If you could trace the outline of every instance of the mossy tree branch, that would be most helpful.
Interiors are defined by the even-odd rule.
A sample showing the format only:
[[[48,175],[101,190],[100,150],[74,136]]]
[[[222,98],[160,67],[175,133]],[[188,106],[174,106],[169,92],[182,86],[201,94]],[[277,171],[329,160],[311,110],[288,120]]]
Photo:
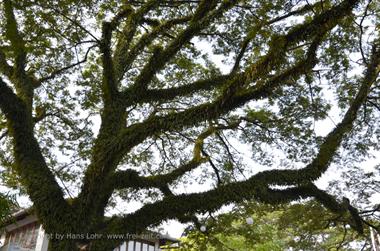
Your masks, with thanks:
[[[202,163],[208,160],[204,158],[200,160],[193,159],[186,163],[176,168],[171,172],[167,174],[156,175],[147,177],[141,176],[134,170],[130,169],[123,171],[119,171],[115,172],[111,179],[109,183],[112,184],[109,191],[112,193],[115,189],[117,190],[126,188],[143,189],[156,188],[161,189],[166,186],[169,185],[184,174],[196,168]]]
[[[111,23],[107,22],[103,22],[102,29],[102,36],[100,44],[100,49],[102,53],[103,81],[102,80],[103,99],[106,106],[110,105],[117,94],[118,96],[117,83],[115,77],[115,70],[111,54],[111,50],[112,28]]]
[[[310,69],[316,64],[315,53],[319,42],[315,42],[310,48],[306,58],[300,61],[293,66],[266,81],[261,82],[253,87],[232,95],[229,99],[225,99],[223,95],[212,102],[199,105],[181,112],[163,116],[152,116],[141,123],[137,123],[123,129],[117,140],[108,142],[109,148],[106,155],[112,159],[118,159],[129,151],[133,147],[152,135],[159,132],[177,130],[186,127],[192,126],[200,122],[214,119],[223,114],[225,114],[251,100],[261,99],[267,97],[279,86],[283,84],[293,84],[295,80],[305,72]],[[226,83],[231,83],[236,85],[241,82],[247,83],[248,78],[243,74],[231,79]]]
[[[240,88],[239,85],[251,82],[264,75],[276,66],[278,66],[284,58],[286,50],[291,45],[301,41],[309,39],[311,37],[321,37],[335,26],[336,26],[340,19],[346,16],[357,2],[358,1],[353,0],[351,1],[346,1],[339,5],[325,12],[318,16],[311,22],[307,22],[294,28],[285,35],[273,38],[272,43],[271,41],[272,46],[268,53],[260,60],[251,66],[246,68],[244,72],[247,81],[230,81],[238,84],[232,84],[227,88],[225,90],[224,96],[226,99],[230,95],[235,92],[233,89]],[[156,91],[146,90],[143,96],[139,95],[130,95],[131,99],[126,101],[126,105],[130,105],[139,100],[147,99],[150,101],[155,101],[154,98],[148,98],[151,97],[156,97],[156,99],[161,99],[161,93],[164,97],[171,92],[174,94],[178,91],[180,96],[182,90],[191,90],[192,91],[203,90],[203,88],[193,89],[193,86],[198,85],[194,83],[180,87],[174,88],[171,90]],[[127,89],[125,92],[126,98],[131,90]],[[316,26],[323,27],[315,30]],[[188,92],[186,91],[183,93],[188,94]],[[205,85],[205,89],[209,86]],[[148,76],[146,73],[144,76]]]
[[[119,45],[115,50],[114,56],[114,60],[116,67],[116,72],[115,76],[118,81],[121,81],[125,72],[129,69],[131,65],[139,54],[140,53],[153,42],[156,37],[166,32],[171,28],[176,25],[185,23],[191,20],[191,16],[189,17],[183,17],[176,19],[169,20],[165,21],[153,28],[154,29],[150,32],[143,34],[141,38],[128,50],[130,46],[126,45],[123,46]]]
[[[104,230],[105,233],[117,233],[122,231],[133,232],[141,232],[148,226],[155,225],[163,220],[181,218],[185,215],[192,215],[198,213],[206,213],[216,211],[222,204],[237,203],[249,199],[255,199],[262,202],[273,204],[279,204],[307,198],[313,197],[329,209],[338,214],[343,215],[351,215],[351,218],[358,216],[352,215],[344,202],[338,202],[334,197],[319,189],[313,184],[306,184],[281,190],[266,188],[257,175],[247,180],[220,186],[215,189],[200,193],[184,194],[169,196],[158,202],[146,205],[135,212],[123,217],[114,217],[107,222],[107,226]],[[118,245],[119,241],[114,241],[102,242],[101,240],[93,242],[91,248],[94,250],[109,250]],[[353,219],[350,224],[355,228],[359,227]],[[151,217],[144,217],[149,214]]]
[[[19,70],[23,71],[25,66],[26,60],[26,52],[25,43],[18,29],[18,25],[13,11],[13,4],[11,0],[5,0],[3,4],[4,8],[6,23],[6,30],[5,34],[7,38],[10,42],[13,50],[15,62],[15,67],[19,72]]]
[[[282,16],[266,21],[259,21],[257,25],[252,29],[249,32],[241,44],[241,48],[239,52],[236,57],[234,65],[231,71],[232,72],[236,72],[240,67],[240,63],[244,55],[247,51],[249,45],[252,40],[256,37],[258,32],[265,26],[267,26],[272,25],[285,19],[292,16],[296,16],[302,14],[312,11],[316,6],[320,5],[320,3],[315,3],[317,4],[310,5],[308,4],[296,10],[292,11]]]
[[[256,175],[258,179],[270,185],[295,185],[309,182],[319,178],[321,174],[327,170],[329,162],[331,162],[333,156],[335,155],[340,143],[347,134],[356,118],[359,109],[365,101],[371,86],[376,80],[380,70],[380,51],[379,45],[375,43],[372,50],[371,62],[369,65],[365,75],[363,78],[361,87],[359,91],[343,119],[336,127],[325,139],[323,144],[321,145],[320,150],[315,159],[306,167],[300,170],[271,170],[262,172]],[[209,130],[199,136],[209,135],[210,131]],[[201,142],[204,137],[200,137]]]
[[[353,210],[351,206],[346,206],[342,203],[337,203],[333,197],[320,190],[310,182],[320,177],[320,175],[326,171],[341,142],[350,129],[357,116],[358,111],[366,99],[371,86],[376,80],[380,71],[380,44],[375,42],[372,49],[371,61],[363,78],[361,86],[356,96],[341,122],[336,127],[331,133],[327,135],[315,159],[303,169],[299,170],[273,170],[261,172],[255,175],[246,181],[227,185],[201,194],[180,195],[187,198],[180,198],[188,201],[192,199],[209,201],[215,198],[226,200],[223,204],[236,201],[240,193],[245,198],[253,196],[262,201],[273,204],[276,203],[282,203],[302,198],[314,197],[328,208],[334,212],[341,213],[348,212],[352,217],[352,226],[356,228],[360,232],[362,232],[361,220],[357,220],[358,215],[356,210]],[[137,217],[144,210],[150,210],[150,205],[133,214],[124,218],[123,220],[117,220],[118,224],[125,226],[124,221],[130,220],[138,225],[141,219],[135,222],[133,217]],[[296,185],[294,187],[283,190],[270,189],[269,185]],[[190,211],[187,204],[184,214],[190,214],[203,211],[197,207],[196,211]],[[167,205],[168,215],[173,215],[172,208],[174,205]],[[217,210],[212,205],[208,203],[206,211],[210,211]],[[161,208],[164,206],[159,203],[170,203],[165,199],[157,204]],[[180,207],[175,207],[177,213]],[[196,205],[199,203],[191,201]],[[147,224],[155,224],[153,222]]]
[[[130,49],[133,39],[138,27],[142,22],[145,15],[160,3],[160,1],[154,0],[150,0],[142,6],[136,11],[133,11],[129,5],[125,8],[129,11],[129,15],[123,28],[122,33],[119,39],[118,39],[113,57],[113,63],[115,66],[115,74],[114,78],[119,81],[121,80],[130,61],[134,61],[128,59],[131,54],[129,53]],[[137,53],[142,50],[134,48],[136,54]],[[136,46],[144,45],[139,43],[144,40],[141,40]],[[116,26],[114,22],[112,26],[113,28]]]
[[[133,103],[138,104],[153,102],[165,102],[170,101],[176,98],[187,96],[201,91],[213,90],[217,87],[221,87],[236,76],[238,74],[234,75],[229,74],[227,75],[222,75],[205,79],[195,81],[189,84],[177,87],[158,89],[149,89],[145,91],[144,96],[138,99],[133,100]],[[125,99],[125,105],[129,105],[131,100]]]
[[[299,170],[273,170],[261,172],[244,181],[226,185],[207,192],[196,194],[185,194],[164,199],[151,205],[145,206],[137,212],[122,219],[116,219],[111,224],[111,231],[120,227],[127,228],[129,224],[136,226],[135,232],[140,230],[138,226],[143,220],[138,216],[146,210],[153,210],[159,219],[161,217],[167,219],[165,215],[169,208],[175,208],[169,215],[174,218],[179,211],[183,214],[192,214],[198,212],[213,211],[217,209],[216,204],[222,204],[236,202],[236,198],[247,199],[251,196],[257,199],[271,204],[287,202],[302,198],[314,197],[332,211],[338,213],[349,213],[352,217],[351,225],[360,232],[363,232],[361,222],[356,209],[346,203],[339,203],[331,196],[320,190],[310,182],[320,177],[320,175],[326,171],[342,140],[349,131],[357,116],[358,111],[366,99],[371,86],[377,78],[380,71],[380,44],[376,40],[372,49],[371,61],[363,78],[361,86],[356,96],[341,122],[336,127],[331,133],[327,135],[315,159],[307,166],[303,169]],[[288,188],[284,190],[270,189],[269,185],[295,185],[295,187]],[[176,206],[176,199],[189,202],[184,208]],[[199,205],[203,200],[208,202],[205,208],[200,209]],[[157,212],[158,208],[165,208],[164,212]],[[197,205],[197,209],[191,210],[191,205]],[[221,200],[223,203],[218,202],[212,203],[215,200]],[[146,225],[154,224],[154,220]],[[156,204],[157,208],[153,205]]]
[[[110,186],[106,181],[112,181],[108,177],[112,176],[112,172],[116,167],[120,160],[130,149],[144,140],[158,132],[163,131],[177,130],[207,120],[211,120],[236,108],[251,100],[263,98],[271,94],[274,90],[274,88],[288,80],[296,78],[315,65],[315,56],[317,44],[311,47],[306,59],[302,60],[295,65],[276,76],[261,84],[257,87],[235,95],[226,101],[222,97],[211,103],[203,104],[187,110],[183,112],[165,116],[153,116],[141,123],[134,124],[129,127],[122,130],[119,135],[115,134],[115,130],[109,130],[107,134],[98,136],[99,148],[95,144],[94,151],[97,151],[91,164],[87,169],[84,184],[81,193],[77,202],[81,212],[88,214],[86,209],[98,207],[96,215],[101,216],[109,198],[112,193],[106,188]],[[240,77],[230,81],[244,81],[248,79]],[[100,133],[106,132],[101,128]],[[89,227],[91,225],[87,224],[85,226]]]
[[[59,221],[61,220],[68,221],[75,220],[75,216],[71,212],[70,207],[64,199],[63,193],[54,176],[48,167],[40,148],[39,144],[34,135],[34,126],[35,122],[32,115],[32,111],[35,79],[33,75],[28,74],[25,70],[26,65],[27,49],[23,36],[19,30],[16,18],[14,13],[13,2],[10,0],[3,1],[3,7],[5,18],[5,37],[10,43],[10,51],[13,58],[13,67],[7,64],[8,60],[5,53],[1,51],[2,72],[15,87],[16,93],[0,78],[0,108],[7,120],[7,125],[9,134],[12,138],[13,144],[13,153],[15,164],[15,169],[35,206],[37,214],[48,232],[69,232],[73,230],[70,225],[63,229]]]
[[[26,54],[25,42],[19,30],[17,22],[14,13],[12,0],[5,0],[3,3],[4,10],[6,23],[5,30],[5,36],[10,42],[13,54],[14,61],[14,65],[13,70],[12,79],[17,91],[21,98],[27,105],[29,110],[33,109],[32,108],[33,96],[33,87],[31,79],[25,72],[26,60],[27,52]]]
[[[108,230],[113,231],[119,228],[128,228],[128,226],[135,226],[135,231],[142,229],[149,225],[157,223],[154,219],[142,219],[141,215],[145,215],[146,211],[156,212],[153,218],[157,217],[157,222],[165,219],[179,217],[182,215],[213,211],[219,208],[218,205],[239,201],[253,197],[261,201],[273,204],[286,202],[309,197],[313,197],[334,212],[341,214],[348,213],[352,219],[350,225],[362,234],[362,223],[357,210],[350,205],[345,201],[338,203],[335,198],[329,195],[312,184],[311,181],[319,178],[322,173],[327,170],[328,165],[345,135],[347,134],[356,118],[359,109],[365,100],[367,96],[371,86],[376,80],[380,71],[380,44],[376,41],[372,48],[372,56],[366,72],[363,77],[361,86],[356,96],[341,122],[336,127],[325,139],[315,159],[307,166],[303,169],[299,170],[273,170],[261,172],[244,181],[228,184],[206,192],[197,194],[184,194],[165,198],[161,201],[146,206],[132,214],[125,217],[113,220]],[[287,188],[283,190],[268,188],[272,185],[294,185],[295,187]],[[186,201],[186,205],[178,205],[178,201]],[[207,204],[203,207],[199,207],[200,204]],[[206,200],[208,203],[201,203]]]
[[[193,170],[203,163],[207,162],[210,158],[207,156],[202,156],[203,147],[205,139],[218,132],[218,131],[232,129],[236,128],[240,124],[241,120],[227,125],[211,126],[201,133],[199,134],[194,143],[193,154],[193,158],[188,162],[176,168],[172,171],[166,174],[163,174],[146,177],[139,176],[137,172],[131,169],[124,171],[119,171],[115,172],[111,179],[109,183],[112,184],[110,192],[111,192],[115,189],[132,188],[136,188],[140,189],[145,188],[161,188],[169,185],[185,174]]]
[[[327,170],[329,165],[337,151],[342,141],[350,132],[357,117],[359,110],[366,100],[371,87],[375,83],[380,71],[380,46],[379,41],[375,41],[372,47],[372,51],[371,58],[363,78],[362,78],[360,87],[358,92],[342,120],[325,138],[320,148],[318,153],[311,163],[304,168],[299,170],[280,170],[263,172],[259,174],[262,179],[267,181],[269,184],[284,185],[292,185],[312,181],[317,179]]]
[[[223,98],[226,100],[230,98],[235,93],[243,88],[245,84],[255,81],[266,75],[271,71],[281,66],[285,59],[286,52],[289,47],[297,43],[308,40],[314,40],[314,41],[311,47],[316,47],[321,41],[324,35],[338,24],[340,20],[350,14],[353,8],[357,4],[358,0],[347,0],[315,17],[312,21],[303,23],[293,28],[285,35],[273,37],[269,44],[270,46],[268,53],[257,61],[257,62],[249,66],[245,70],[245,76],[248,80],[245,81],[233,82],[224,89]]]
[[[117,162],[106,157],[105,153],[108,147],[104,142],[115,139],[115,135],[117,135],[124,126],[126,119],[126,115],[125,107],[122,103],[118,89],[119,82],[116,77],[115,60],[117,65],[119,63],[113,58],[111,44],[113,31],[119,25],[122,18],[130,14],[130,16],[126,23],[123,31],[123,35],[118,42],[116,51],[127,50],[132,39],[136,31],[136,26],[141,18],[160,1],[152,0],[142,7],[135,13],[128,6],[110,22],[103,22],[102,31],[102,38],[100,42],[100,49],[102,53],[103,78],[102,83],[103,98],[104,106],[101,117],[101,127],[93,149],[92,160],[86,171],[81,193],[78,197],[79,198],[74,205],[78,209],[78,214],[83,216],[86,220],[83,221],[83,227],[88,228],[93,227],[87,222],[94,221],[93,218],[99,218],[103,216],[104,212],[104,204],[108,199],[102,191],[105,186],[99,185],[110,170],[116,168]],[[86,217],[85,217],[88,211],[94,212]]]
[[[0,108],[7,118],[8,128],[13,140],[15,161],[16,170],[25,186],[32,201],[34,202],[37,214],[40,218],[45,227],[48,232],[59,232],[63,230],[59,220],[75,220],[74,216],[71,212],[70,207],[64,199],[62,190],[55,180],[54,176],[49,169],[41,152],[39,145],[33,134],[33,127],[34,123],[23,100],[16,96],[8,85],[0,78]],[[67,232],[71,231],[70,227],[68,226]]]
[[[213,20],[219,17],[235,4],[238,1],[225,1],[216,9],[218,1],[201,1],[198,6],[187,27],[177,35],[175,39],[171,41],[165,49],[157,48],[146,64],[143,68],[131,87],[124,91],[126,95],[133,98],[134,96],[143,97],[146,89],[156,73],[160,71],[173,56],[187,43],[203,29]]]
[[[112,150],[111,145],[107,142],[117,142],[122,129],[124,129],[126,118],[126,114],[125,107],[115,89],[116,95],[108,95],[105,91],[105,105],[102,114],[102,121],[100,130],[93,149],[93,155],[91,163],[86,170],[82,190],[75,205],[79,214],[90,221],[94,218],[102,218],[104,213],[104,208],[109,198],[110,194],[104,191],[107,186],[103,181],[107,177],[115,170],[121,158],[113,158],[115,154],[109,155]],[[103,53],[103,65],[105,72],[110,78],[105,77],[103,85],[108,86],[109,84],[105,81],[113,81],[115,83],[113,64],[109,64],[111,57],[109,51],[105,51],[108,53]],[[216,3],[210,4],[207,0],[199,6],[204,6],[198,12],[197,16],[202,14],[206,10],[213,7]],[[110,41],[112,27],[107,27],[103,29],[103,36],[105,42]],[[87,222],[83,221],[83,227],[87,229],[93,227]],[[89,217],[88,211],[94,212]],[[110,105],[107,105],[107,100],[110,101]],[[150,1],[152,4],[156,1]],[[180,47],[181,43],[176,45]],[[179,47],[174,50],[179,50]]]

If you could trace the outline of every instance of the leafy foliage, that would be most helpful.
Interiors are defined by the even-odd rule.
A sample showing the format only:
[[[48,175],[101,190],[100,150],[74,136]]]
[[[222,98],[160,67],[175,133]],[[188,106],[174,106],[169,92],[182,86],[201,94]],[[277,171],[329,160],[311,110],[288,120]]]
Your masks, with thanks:
[[[247,203],[236,207],[226,214],[222,214],[216,217],[210,218],[205,222],[207,228],[207,232],[203,233],[197,229],[188,230],[187,234],[183,238],[180,246],[180,250],[359,250],[371,250],[369,235],[361,236],[333,214],[314,202],[308,201],[301,204],[296,204],[277,206],[273,206],[255,203]],[[248,225],[245,220],[249,217],[253,218],[253,225]]]

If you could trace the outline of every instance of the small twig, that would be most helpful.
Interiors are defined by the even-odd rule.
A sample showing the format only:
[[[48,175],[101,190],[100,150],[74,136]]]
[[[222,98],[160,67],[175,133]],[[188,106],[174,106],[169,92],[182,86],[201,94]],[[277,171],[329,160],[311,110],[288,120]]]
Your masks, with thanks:
[[[46,81],[52,79],[61,74],[67,70],[68,70],[86,62],[90,51],[93,48],[97,46],[98,45],[93,45],[88,48],[85,54],[85,56],[82,60],[67,66],[57,70],[52,73],[49,76],[43,77],[37,81],[37,82],[38,87],[41,83]]]
[[[222,184],[222,180],[221,179],[218,168],[216,166],[212,161],[209,154],[204,150],[202,149],[201,151],[204,156],[208,158],[208,161],[210,165],[214,171],[215,174],[217,178],[218,184],[218,186]]]

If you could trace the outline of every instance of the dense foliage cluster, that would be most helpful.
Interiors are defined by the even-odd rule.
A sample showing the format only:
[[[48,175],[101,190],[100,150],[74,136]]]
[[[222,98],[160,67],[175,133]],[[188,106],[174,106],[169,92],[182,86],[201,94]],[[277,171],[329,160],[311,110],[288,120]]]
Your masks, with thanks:
[[[380,7],[378,1],[338,0],[309,1],[305,0],[145,0],[141,1],[65,0],[3,0],[0,4],[0,160],[2,186],[29,197],[40,220],[48,233],[138,233],[169,219],[176,219],[184,223],[193,222],[227,204],[254,201],[277,205],[305,199],[313,199],[360,235],[366,233],[369,225],[378,230],[378,208],[374,204],[373,195],[379,192],[379,168],[367,161],[379,150],[380,90],[379,76],[380,66]],[[80,245],[90,250],[110,250],[119,244],[117,240],[51,240],[51,250],[77,250]],[[325,191],[314,182],[332,170],[341,174]],[[105,218],[105,212],[122,200],[129,212]],[[184,192],[197,184],[203,186],[202,191]],[[130,207],[136,200],[142,207],[134,212]]]
[[[214,217],[209,217],[204,223],[207,228],[205,232],[190,228],[186,232],[186,236],[181,239],[181,246],[179,250],[194,251],[198,250],[217,251],[236,251],[247,250],[264,251],[271,250],[275,251],[292,250],[344,250],[348,251],[359,250],[372,250],[371,243],[370,234],[366,231],[364,235],[359,235],[356,231],[349,227],[334,214],[328,211],[319,204],[311,201],[302,204],[282,205],[278,205],[274,206],[256,203],[244,203],[234,208],[231,212]],[[247,219],[253,219],[253,225],[247,224]]]

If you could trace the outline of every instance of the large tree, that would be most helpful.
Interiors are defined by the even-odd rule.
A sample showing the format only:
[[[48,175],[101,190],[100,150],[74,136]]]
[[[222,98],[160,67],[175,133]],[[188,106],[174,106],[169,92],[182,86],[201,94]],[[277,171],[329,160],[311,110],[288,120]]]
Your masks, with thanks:
[[[343,0],[299,1],[172,0],[116,1],[88,0],[2,0],[0,10],[0,58],[1,158],[3,183],[28,195],[43,226],[50,233],[138,233],[167,219],[177,219],[183,222],[196,221],[196,215],[217,210],[223,205],[249,200],[277,204],[307,198],[315,199],[329,210],[346,218],[352,228],[362,233],[364,220],[349,200],[336,197],[318,188],[314,183],[333,165],[353,166],[377,148],[380,99],[378,75],[380,70],[379,5],[376,1]],[[89,250],[110,250],[118,244],[118,240],[68,240],[51,240],[51,250],[76,250],[79,244],[87,244]],[[127,202],[137,200],[145,205],[131,213],[105,218],[106,208],[121,199]],[[326,136],[315,132],[315,124],[328,119],[330,108],[343,116]],[[231,145],[232,138],[252,147],[252,163],[247,163]],[[184,193],[181,184],[200,181],[211,188],[198,193]],[[269,168],[260,172],[254,170],[259,163]],[[223,70],[214,62],[223,57]]]

